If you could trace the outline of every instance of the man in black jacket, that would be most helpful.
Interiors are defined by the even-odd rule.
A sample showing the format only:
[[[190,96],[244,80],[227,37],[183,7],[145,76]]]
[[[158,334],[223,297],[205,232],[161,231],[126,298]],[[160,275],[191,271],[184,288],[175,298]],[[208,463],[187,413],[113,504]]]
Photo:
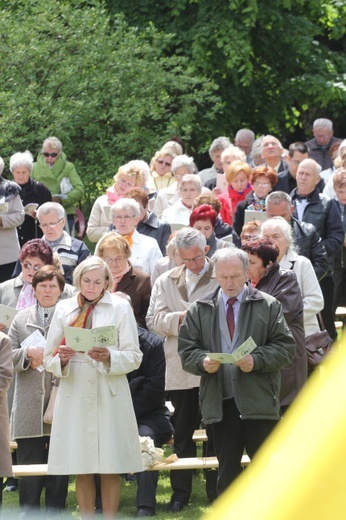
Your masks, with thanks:
[[[334,320],[333,308],[334,286],[332,274],[333,272],[335,255],[341,249],[344,239],[344,235],[340,209],[336,201],[320,193],[316,187],[320,177],[321,167],[317,162],[312,159],[306,159],[300,163],[297,173],[297,187],[291,194],[294,207],[294,216],[301,222],[308,222],[314,225],[321,238],[326,250],[328,257],[328,273],[320,282],[321,289],[323,293],[325,305],[322,314],[325,326],[331,338],[336,339],[336,330]]]
[[[305,222],[301,222],[292,215],[294,209],[290,195],[282,191],[276,191],[268,195],[266,199],[266,211],[268,218],[279,216],[285,219],[291,225],[294,242],[298,249],[298,253],[304,256],[310,260],[314,268],[317,277],[319,281],[327,274],[328,270],[327,254],[323,243],[314,225]]]

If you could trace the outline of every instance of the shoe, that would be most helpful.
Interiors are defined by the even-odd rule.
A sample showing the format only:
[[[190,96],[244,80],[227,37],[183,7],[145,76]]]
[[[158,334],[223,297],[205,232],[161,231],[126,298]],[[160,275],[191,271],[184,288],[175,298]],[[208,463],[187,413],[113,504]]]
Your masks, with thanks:
[[[137,518],[142,517],[153,517],[155,514],[154,510],[150,507],[141,507],[137,508],[137,514],[136,516]]]
[[[5,491],[12,492],[13,492],[17,491],[18,487],[19,486],[13,485],[8,485],[7,487],[6,485]]]
[[[177,500],[173,500],[167,505],[166,510],[167,512],[172,513],[177,513],[181,511],[187,504],[186,502],[181,501]]]

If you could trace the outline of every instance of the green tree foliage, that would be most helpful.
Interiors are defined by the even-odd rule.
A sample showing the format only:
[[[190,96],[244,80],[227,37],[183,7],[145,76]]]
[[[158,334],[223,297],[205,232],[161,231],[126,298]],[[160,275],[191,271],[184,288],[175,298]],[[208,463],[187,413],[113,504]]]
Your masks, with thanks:
[[[110,28],[108,14],[98,1],[86,2],[75,1],[39,0],[28,2],[24,0],[11,3],[11,10],[3,8],[0,14],[0,58],[1,68],[0,101],[0,154],[7,160],[12,153],[29,149],[36,154],[45,136],[55,135],[61,139],[69,159],[74,162],[87,187],[87,209],[97,194],[110,180],[120,165],[134,158],[149,160],[157,149],[172,135],[177,134],[196,143],[197,148],[209,141],[210,128],[222,106],[219,100],[214,83],[198,73],[186,57],[172,55],[168,51],[172,39],[170,35],[161,33],[150,24],[142,30],[127,26],[123,16],[116,16]]]
[[[304,138],[304,132],[309,133],[314,117],[330,116],[345,135],[346,129],[343,115],[346,98],[346,4],[344,0],[212,0],[177,0],[173,2],[157,2],[153,0],[129,0],[125,3],[119,0],[109,0],[107,4],[112,13],[123,12],[130,23],[143,28],[150,22],[160,29],[174,33],[174,53],[189,56],[200,71],[216,81],[222,98],[225,104],[225,109],[218,121],[220,134],[231,134],[245,124],[259,133],[268,131],[287,138],[294,132]]]

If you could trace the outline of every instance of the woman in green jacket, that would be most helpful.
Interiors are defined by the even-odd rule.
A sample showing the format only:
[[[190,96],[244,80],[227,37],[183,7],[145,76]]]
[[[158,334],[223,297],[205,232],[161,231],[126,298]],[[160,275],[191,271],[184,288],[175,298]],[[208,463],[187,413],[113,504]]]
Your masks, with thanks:
[[[41,151],[38,156],[37,162],[33,164],[32,178],[46,185],[51,192],[53,201],[62,204],[67,214],[69,228],[72,229],[75,216],[75,207],[80,201],[84,193],[84,186],[75,168],[74,164],[66,160],[66,156],[62,151],[62,143],[57,137],[48,137],[43,143]]]

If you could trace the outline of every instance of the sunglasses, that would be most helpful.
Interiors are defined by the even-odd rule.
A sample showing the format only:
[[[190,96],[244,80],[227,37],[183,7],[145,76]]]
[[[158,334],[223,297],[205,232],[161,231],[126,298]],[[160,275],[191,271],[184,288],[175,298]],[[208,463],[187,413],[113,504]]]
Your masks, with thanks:
[[[50,157],[54,158],[58,156],[58,153],[52,152],[54,153],[43,152],[44,157]]]
[[[163,164],[168,167],[171,167],[171,163],[169,163],[163,160],[157,160],[157,163],[161,165],[163,165]]]

